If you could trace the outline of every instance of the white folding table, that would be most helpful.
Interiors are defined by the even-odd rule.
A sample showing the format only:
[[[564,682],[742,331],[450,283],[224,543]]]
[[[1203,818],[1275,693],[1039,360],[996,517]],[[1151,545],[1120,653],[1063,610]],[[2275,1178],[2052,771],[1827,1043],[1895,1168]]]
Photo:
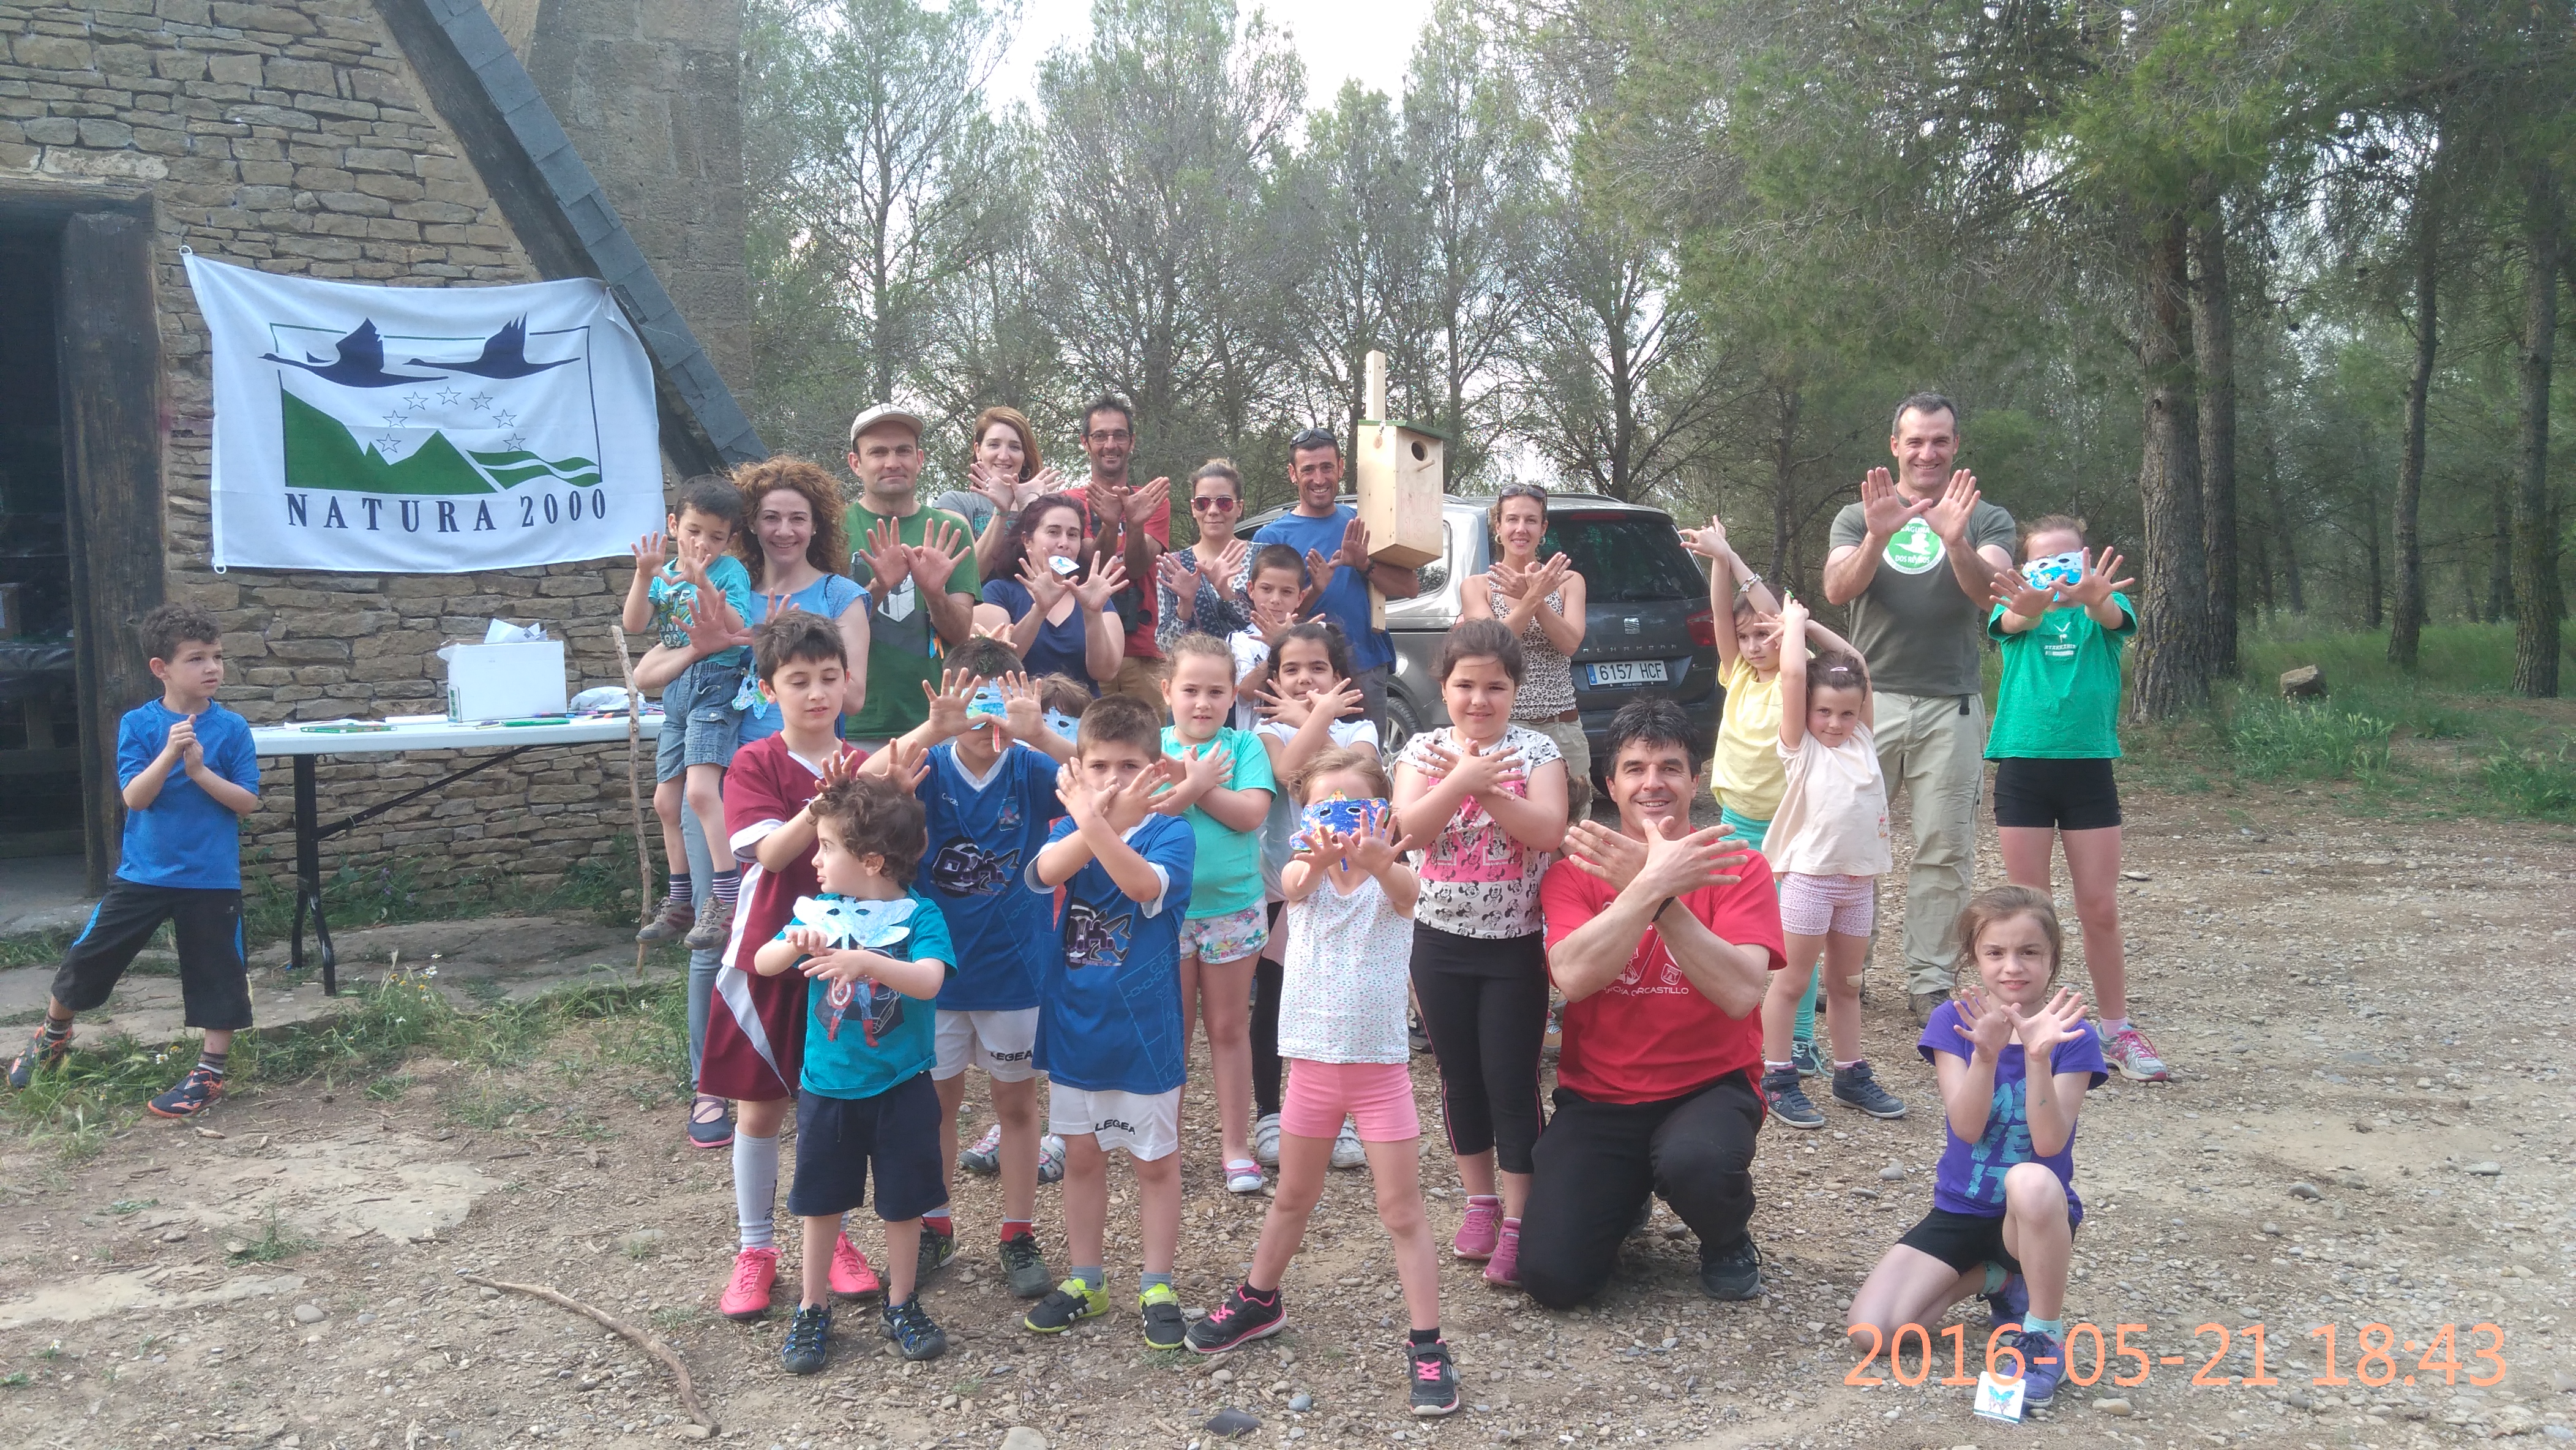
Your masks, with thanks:
[[[626,740],[630,723],[624,714],[473,724],[436,720],[319,722],[256,727],[251,731],[257,756],[292,758],[297,895],[290,945],[290,971],[302,971],[305,917],[310,911],[327,994],[336,994],[336,958],[323,912],[319,848],[321,841],[496,764],[536,749]],[[320,756],[386,755],[432,750],[497,752],[437,780],[325,826],[318,819],[314,762]],[[657,708],[643,713],[636,727],[642,742],[656,740],[663,718]]]

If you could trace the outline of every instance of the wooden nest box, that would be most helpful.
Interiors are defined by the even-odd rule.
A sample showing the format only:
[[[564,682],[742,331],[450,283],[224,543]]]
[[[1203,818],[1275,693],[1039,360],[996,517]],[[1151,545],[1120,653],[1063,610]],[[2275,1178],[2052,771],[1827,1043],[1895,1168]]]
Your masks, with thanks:
[[[1364,420],[1358,427],[1355,443],[1357,513],[1368,533],[1372,560],[1403,568],[1419,568],[1443,558],[1444,441],[1438,434],[1396,423]],[[1372,352],[1368,356],[1368,407],[1377,419],[1385,415],[1384,353]]]

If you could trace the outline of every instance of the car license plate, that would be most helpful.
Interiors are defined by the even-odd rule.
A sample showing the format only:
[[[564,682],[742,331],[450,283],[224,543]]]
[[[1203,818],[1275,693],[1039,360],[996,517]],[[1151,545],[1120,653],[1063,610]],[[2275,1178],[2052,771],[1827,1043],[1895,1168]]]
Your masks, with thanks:
[[[1590,682],[1595,688],[1613,686],[1631,686],[1649,683],[1664,683],[1668,679],[1665,661],[1657,659],[1595,663],[1588,666]]]

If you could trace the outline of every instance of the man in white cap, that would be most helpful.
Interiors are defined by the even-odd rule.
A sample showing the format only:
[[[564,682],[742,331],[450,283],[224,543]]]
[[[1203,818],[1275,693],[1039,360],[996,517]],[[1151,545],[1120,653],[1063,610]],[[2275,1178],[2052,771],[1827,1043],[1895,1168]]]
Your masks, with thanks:
[[[849,741],[871,751],[925,722],[928,705],[920,684],[937,681],[941,651],[967,640],[980,581],[966,520],[920,502],[916,488],[923,461],[921,416],[891,402],[868,407],[852,421],[848,464],[861,489],[844,516],[851,577],[870,591],[870,649],[865,665],[870,686],[865,707],[844,722]]]

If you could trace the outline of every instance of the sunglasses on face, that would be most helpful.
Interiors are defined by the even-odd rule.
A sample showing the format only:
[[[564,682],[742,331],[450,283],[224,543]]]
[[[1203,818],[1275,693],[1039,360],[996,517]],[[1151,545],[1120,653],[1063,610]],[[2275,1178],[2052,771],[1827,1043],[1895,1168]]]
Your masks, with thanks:
[[[1237,507],[1237,500],[1226,496],[1202,496],[1191,499],[1191,507],[1196,512],[1224,512]]]

